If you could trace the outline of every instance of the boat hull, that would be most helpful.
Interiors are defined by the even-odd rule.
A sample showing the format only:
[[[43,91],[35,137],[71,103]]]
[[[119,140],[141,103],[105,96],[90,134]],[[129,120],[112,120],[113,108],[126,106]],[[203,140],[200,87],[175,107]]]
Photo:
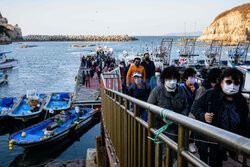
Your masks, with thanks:
[[[56,134],[51,137],[45,138],[43,140],[39,140],[28,142],[23,139],[25,141],[21,141],[15,142],[12,144],[20,146],[26,149],[30,149],[39,147],[57,142],[71,135],[75,134],[81,130],[85,127],[90,123],[92,119],[98,112],[97,110],[93,110],[93,111],[91,114],[87,113],[87,116],[80,120],[78,124],[75,123],[69,126],[67,126],[67,128]],[[39,132],[44,131],[40,129],[42,129],[50,123],[52,119],[53,121],[53,117],[49,119],[37,124],[20,131],[15,133],[14,134],[10,136],[9,140],[15,139],[15,136],[17,136],[24,131],[24,132],[28,132],[31,128],[37,129],[35,128],[39,129],[40,128]],[[39,135],[38,135],[35,137],[43,137]],[[37,134],[42,134],[38,132],[37,130]]]
[[[40,96],[44,98],[41,103],[38,111],[32,113],[28,113],[28,111],[32,108],[30,108],[25,104],[26,102],[25,103],[26,97],[26,95],[22,96],[18,103],[14,106],[12,110],[8,115],[9,116],[17,120],[22,120],[20,121],[26,122],[32,119],[38,118],[42,114],[43,108],[45,104],[45,100],[46,96],[45,94],[41,94],[38,96]]]
[[[60,95],[60,92],[54,92],[56,93],[51,93],[43,109],[46,110],[52,110],[57,112],[58,111],[66,110],[70,109],[72,101],[72,93],[68,92],[64,93],[67,94],[69,97],[68,101],[56,100],[52,99],[55,98],[55,97]]]
[[[16,59],[9,59],[9,60],[3,63],[0,63],[0,69],[7,69],[12,68],[16,66],[17,66],[18,62]]]

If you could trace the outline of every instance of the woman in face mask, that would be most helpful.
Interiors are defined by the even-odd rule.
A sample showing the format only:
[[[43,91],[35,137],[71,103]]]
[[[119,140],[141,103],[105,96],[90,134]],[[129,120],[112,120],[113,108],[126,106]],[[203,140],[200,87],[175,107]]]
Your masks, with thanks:
[[[161,73],[161,69],[160,68],[156,68],[155,71],[155,75],[150,78],[150,83],[149,81],[150,87],[150,89],[153,90],[153,89],[161,84],[161,80],[160,77]]]
[[[199,120],[213,125],[231,132],[236,133],[240,135],[247,136],[248,129],[247,128],[248,115],[249,109],[246,100],[241,93],[241,87],[243,80],[243,76],[241,72],[235,68],[231,68],[224,70],[220,78],[220,82],[213,88],[206,91],[201,97],[194,101],[193,105],[191,109],[191,113]],[[216,166],[221,167],[223,161],[226,157],[226,149],[221,146],[196,142],[198,149],[199,153],[202,160],[207,163],[211,166]],[[208,155],[208,146],[211,152]],[[199,135],[198,138],[203,139]]]
[[[184,91],[182,87],[180,87],[177,83],[180,79],[180,75],[176,67],[172,66],[169,66],[163,70],[161,74],[161,78],[162,84],[161,84],[153,89],[150,94],[148,99],[148,103],[149,103],[171,110],[180,114],[187,115],[187,107],[186,96]],[[174,124],[174,123],[170,125],[166,131],[165,135],[169,136],[171,139],[177,141],[177,136],[170,135],[167,133],[173,133],[177,135],[178,128],[176,124]],[[166,124],[163,122],[161,117],[156,117],[154,122],[156,126],[156,128],[159,128]],[[165,150],[163,147],[163,157],[165,160]],[[175,156],[174,157],[176,158],[176,154],[174,154]]]
[[[194,100],[195,100],[196,95],[196,91],[197,91],[199,87],[197,83],[196,82],[196,71],[192,68],[186,68],[184,72],[183,77],[185,81],[183,87],[185,91],[188,104],[188,113],[189,113]]]

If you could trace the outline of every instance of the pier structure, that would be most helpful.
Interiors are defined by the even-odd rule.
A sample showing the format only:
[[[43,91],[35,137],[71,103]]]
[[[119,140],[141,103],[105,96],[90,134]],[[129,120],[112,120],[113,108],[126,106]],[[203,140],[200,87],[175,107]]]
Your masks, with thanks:
[[[92,85],[89,86],[91,87],[86,87],[86,86],[82,84],[82,74],[84,69],[86,71],[91,69],[82,68],[82,63],[80,63],[80,64],[77,75],[75,78],[76,82],[74,90],[74,95],[72,99],[72,103],[75,105],[81,105],[88,106],[92,108],[95,106],[101,106],[100,93],[100,86]]]
[[[190,132],[203,136],[207,141],[196,141],[222,145],[223,147],[236,153],[236,159],[232,160],[230,157],[228,161],[223,162],[224,166],[232,165],[235,166],[250,166],[250,139],[224,130],[199,121],[174,112],[170,110],[159,107],[134,98],[130,96],[123,94],[119,88],[119,73],[115,72],[111,72],[109,73],[102,73],[102,79],[103,85],[101,92],[102,111],[101,126],[101,135],[97,150],[105,148],[106,151],[101,153],[97,151],[97,157],[101,156],[104,158],[97,158],[97,162],[98,166],[102,166],[125,167],[129,166],[134,167],[146,166],[151,167],[155,166],[158,167],[162,166],[163,159],[162,155],[164,151],[166,155],[165,167],[173,166],[184,167],[189,165],[198,166],[210,166],[200,160],[197,154],[191,153],[188,148],[189,144],[189,136]],[[174,141],[164,134],[158,129],[156,129],[154,119],[156,116],[160,116],[166,122],[171,121],[178,126],[178,140]],[[148,120],[146,123],[140,116],[140,109],[145,109],[148,113]],[[177,154],[177,159],[174,163],[173,155]]]

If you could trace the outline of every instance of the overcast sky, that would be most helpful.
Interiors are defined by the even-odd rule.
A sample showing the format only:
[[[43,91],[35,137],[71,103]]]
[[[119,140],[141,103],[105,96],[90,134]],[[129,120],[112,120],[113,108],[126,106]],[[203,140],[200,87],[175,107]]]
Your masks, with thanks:
[[[0,0],[0,11],[5,18],[6,16],[10,24],[18,24],[22,29],[23,35],[34,34],[41,34],[56,35],[60,34],[85,35],[107,35],[111,34],[146,35],[163,35],[169,33],[203,31],[206,26],[210,25],[215,17],[224,11],[248,2],[248,0],[107,0],[103,1],[99,0]]]

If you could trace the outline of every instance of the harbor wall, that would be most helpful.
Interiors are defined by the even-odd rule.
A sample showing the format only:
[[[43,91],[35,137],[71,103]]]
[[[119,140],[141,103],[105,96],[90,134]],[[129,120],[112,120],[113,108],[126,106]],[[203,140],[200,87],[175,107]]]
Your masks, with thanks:
[[[105,36],[89,35],[26,35],[28,36],[23,36],[23,40],[26,41],[130,41],[137,40],[135,37],[126,35],[109,35]]]

